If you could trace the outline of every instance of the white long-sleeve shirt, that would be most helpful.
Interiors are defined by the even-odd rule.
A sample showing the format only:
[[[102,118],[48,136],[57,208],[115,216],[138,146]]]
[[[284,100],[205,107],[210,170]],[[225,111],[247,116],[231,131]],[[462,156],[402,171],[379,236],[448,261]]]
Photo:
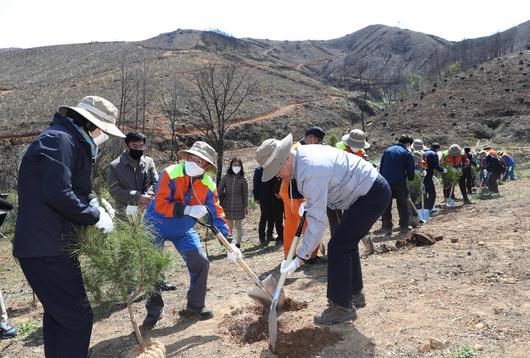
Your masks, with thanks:
[[[297,255],[305,260],[310,258],[311,253],[319,244],[327,222],[327,208],[346,210],[360,197],[367,194],[379,174],[372,164],[353,154],[329,146],[315,145],[304,145],[291,152],[292,158],[292,178],[296,179],[299,189],[306,201],[308,225],[306,229],[303,241]]]

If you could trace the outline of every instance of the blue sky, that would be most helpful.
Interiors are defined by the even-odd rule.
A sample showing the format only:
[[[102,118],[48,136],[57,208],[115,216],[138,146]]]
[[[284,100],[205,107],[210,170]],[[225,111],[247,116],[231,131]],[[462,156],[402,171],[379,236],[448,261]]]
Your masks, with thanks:
[[[31,47],[69,43],[81,43],[93,41],[128,41],[141,40],[178,29],[199,29],[218,28],[237,37],[264,38],[278,40],[329,39],[340,37],[372,24],[381,24],[400,27],[436,35],[453,41],[490,35],[530,20],[530,1],[516,0],[491,1],[449,0],[442,1],[416,0],[374,0],[370,1],[348,0],[224,0],[149,0],[95,0],[89,1],[67,0],[0,0],[0,47]]]

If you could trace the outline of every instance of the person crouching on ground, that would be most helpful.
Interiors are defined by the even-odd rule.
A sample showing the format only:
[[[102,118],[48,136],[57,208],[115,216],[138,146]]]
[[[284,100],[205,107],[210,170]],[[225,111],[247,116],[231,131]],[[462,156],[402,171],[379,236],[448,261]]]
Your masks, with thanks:
[[[331,147],[314,145],[299,146],[296,150],[291,150],[293,136],[289,135],[281,140],[268,139],[257,149],[256,160],[263,168],[262,180],[266,181],[277,175],[284,180],[296,179],[299,189],[306,201],[308,224],[304,238],[295,258],[289,265],[282,264],[281,273],[292,273],[310,258],[312,251],[318,247],[325,228],[327,207],[344,210],[343,216],[338,228],[331,237],[328,247],[328,286],[327,291],[328,307],[314,318],[316,324],[333,324],[357,319],[355,307],[362,307],[366,304],[362,291],[363,285],[358,243],[368,232],[390,203],[391,191],[387,182],[370,163],[357,156]]]
[[[213,318],[213,312],[205,306],[205,300],[209,267],[209,262],[204,250],[201,245],[199,237],[194,227],[198,220],[208,213],[207,206],[213,217],[213,223],[225,237],[231,241],[230,232],[225,217],[224,211],[219,202],[215,182],[204,172],[210,168],[216,169],[217,154],[213,148],[205,142],[196,141],[189,150],[182,150],[178,152],[179,159],[184,159],[179,163],[169,166],[160,174],[154,198],[149,205],[145,213],[145,219],[155,232],[157,238],[156,244],[162,246],[166,240],[171,241],[185,262],[190,275],[190,285],[187,295],[187,303],[186,310],[203,320]],[[164,303],[159,290],[146,301],[147,315],[142,325],[143,330],[149,330],[153,328],[163,312]],[[235,245],[231,244],[234,251],[241,257],[241,253]],[[233,256],[228,255],[231,262],[236,262]]]

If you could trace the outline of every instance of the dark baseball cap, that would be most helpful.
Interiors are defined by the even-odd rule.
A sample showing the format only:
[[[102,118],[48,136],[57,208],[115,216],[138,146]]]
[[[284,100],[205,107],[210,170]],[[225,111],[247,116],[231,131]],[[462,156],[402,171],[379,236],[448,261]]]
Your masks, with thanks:
[[[305,136],[312,135],[320,139],[321,141],[325,137],[326,133],[321,127],[315,126],[310,128],[305,132]]]

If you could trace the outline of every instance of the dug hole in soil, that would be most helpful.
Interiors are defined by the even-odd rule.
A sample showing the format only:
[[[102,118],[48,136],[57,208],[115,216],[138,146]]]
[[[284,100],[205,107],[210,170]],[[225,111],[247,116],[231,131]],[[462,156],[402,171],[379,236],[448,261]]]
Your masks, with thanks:
[[[278,318],[278,338],[275,352],[278,357],[286,358],[291,357],[309,357],[314,356],[327,347],[332,346],[342,339],[342,335],[338,332],[333,331],[328,328],[322,328],[313,326],[309,327],[303,327],[299,329],[290,329],[288,320],[281,320],[281,314]],[[223,320],[219,326],[220,333],[226,336],[230,342],[241,346],[255,343],[261,341],[269,340],[268,323],[269,310],[263,306],[257,305],[251,305],[236,309],[225,315]],[[307,302],[300,302],[287,298],[279,313],[283,312],[298,311],[305,309],[308,305]]]

